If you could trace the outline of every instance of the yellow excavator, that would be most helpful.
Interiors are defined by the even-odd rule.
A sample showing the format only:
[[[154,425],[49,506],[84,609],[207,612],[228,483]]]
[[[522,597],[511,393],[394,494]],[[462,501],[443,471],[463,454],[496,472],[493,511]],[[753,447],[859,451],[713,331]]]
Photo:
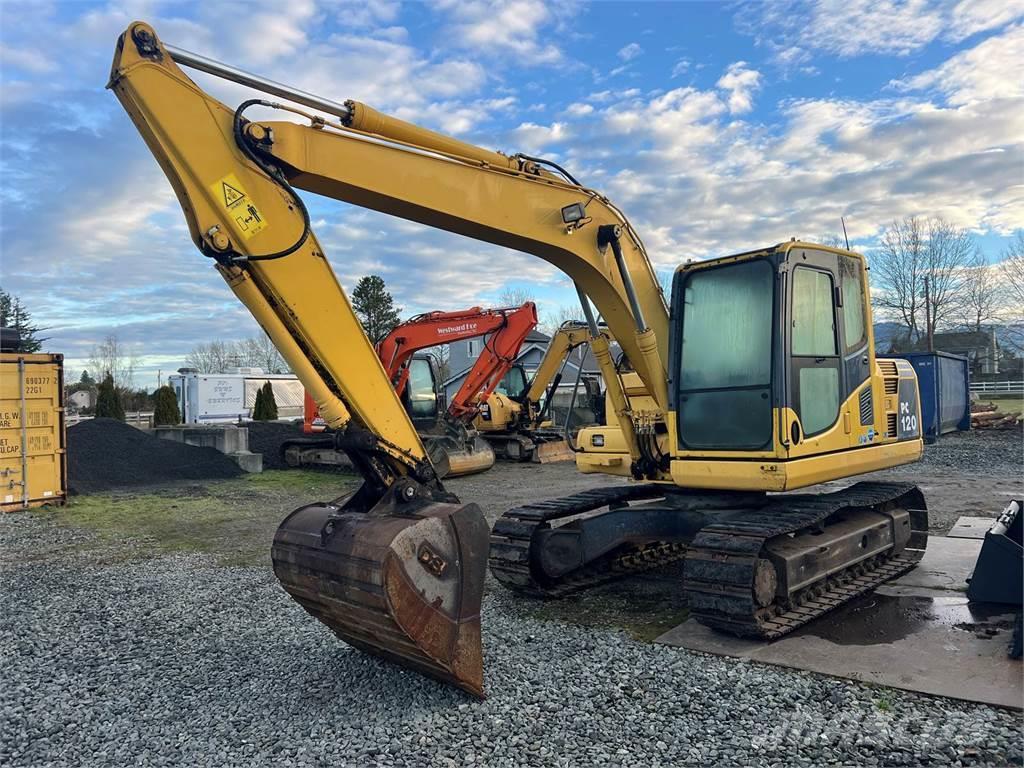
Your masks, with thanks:
[[[497,454],[503,459],[546,463],[574,460],[574,453],[569,443],[571,423],[556,425],[550,419],[565,369],[575,351],[589,347],[590,331],[586,322],[569,321],[562,324],[551,338],[540,364],[529,382],[521,365],[511,368],[497,389],[487,398],[473,424],[478,433],[493,446]],[[568,411],[570,420],[578,404],[581,411],[593,411],[598,423],[603,423],[603,408],[595,406],[604,401],[597,379],[582,376],[584,355],[580,357],[580,364],[572,389]],[[599,328],[599,332],[607,338],[606,328]]]
[[[744,636],[776,638],[917,564],[925,545],[928,518],[922,494],[914,485],[864,482],[826,493],[780,493],[915,461],[923,451],[916,379],[909,363],[875,358],[865,260],[856,253],[797,240],[680,266],[674,275],[670,312],[638,232],[610,200],[549,160],[489,151],[387,116],[359,102],[323,99],[163,43],[150,25],[135,21],[117,41],[109,84],[162,167],[183,209],[192,239],[254,316],[302,381],[365,480],[350,496],[301,507],[281,522],[271,550],[275,573],[290,595],[346,642],[483,696],[480,611],[487,561],[499,581],[517,592],[552,597],[616,575],[683,558],[683,588],[695,617],[712,627]],[[311,228],[309,213],[296,188],[538,256],[565,272],[576,286],[606,390],[608,424],[580,430],[576,462],[580,470],[632,477],[636,481],[519,507],[502,514],[491,532],[476,504],[463,504],[439,482],[426,452]],[[181,64],[287,100],[249,99],[232,108],[217,101],[184,74]],[[616,362],[595,321],[595,308],[623,352]]]

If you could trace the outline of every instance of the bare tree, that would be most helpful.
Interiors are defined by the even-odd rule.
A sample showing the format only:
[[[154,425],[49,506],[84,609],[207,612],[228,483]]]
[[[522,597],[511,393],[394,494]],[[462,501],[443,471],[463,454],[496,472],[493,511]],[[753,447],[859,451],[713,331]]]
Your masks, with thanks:
[[[498,305],[502,307],[517,307],[529,301],[535,301],[534,294],[527,288],[520,286],[507,286],[498,294]]]
[[[975,331],[981,331],[984,324],[997,318],[1000,302],[998,277],[996,268],[988,264],[980,252],[976,251],[969,264],[964,270],[961,297],[961,313],[964,325]]]
[[[568,321],[581,321],[584,319],[582,307],[577,304],[563,304],[552,310],[547,311],[544,313],[539,326],[542,331],[550,335],[556,332],[561,325]]]
[[[962,289],[976,249],[970,233],[940,219],[923,220],[917,217],[909,217],[899,221],[894,221],[882,237],[881,246],[871,260],[877,294],[872,297],[875,305],[904,325],[910,344],[923,335],[932,350],[935,331],[944,325],[950,324],[962,309],[963,300]]]
[[[116,335],[110,333],[104,340],[92,348],[87,365],[92,377],[97,381],[102,381],[109,372],[116,386],[119,390],[130,390],[134,385],[134,376],[138,361],[136,355],[119,341]]]
[[[287,371],[288,367],[280,353],[265,333],[255,337],[248,338],[234,344],[234,351],[241,365],[261,368],[268,373],[283,373]]]
[[[940,219],[931,219],[928,223],[928,237],[924,267],[924,296],[925,328],[929,352],[934,349],[934,334],[939,325],[948,324],[956,316],[962,305],[963,298],[962,289],[967,269],[977,248],[968,230],[959,228]]]
[[[926,247],[925,223],[917,217],[909,217],[901,221],[894,221],[882,236],[880,249],[870,258],[874,285],[878,292],[873,298],[873,303],[885,313],[891,315],[906,328],[906,335],[911,343],[919,336],[918,323],[920,307],[920,299],[923,289],[924,252]]]
[[[198,344],[188,354],[185,361],[187,367],[196,369],[199,373],[218,374],[224,373],[231,368],[239,366],[238,357],[231,342],[217,340],[211,342]]]
[[[1004,322],[1004,341],[1018,352],[1024,351],[1024,230],[1018,232],[1004,252],[1002,260],[998,266],[1001,282],[1001,298],[1004,309],[1002,315]]]

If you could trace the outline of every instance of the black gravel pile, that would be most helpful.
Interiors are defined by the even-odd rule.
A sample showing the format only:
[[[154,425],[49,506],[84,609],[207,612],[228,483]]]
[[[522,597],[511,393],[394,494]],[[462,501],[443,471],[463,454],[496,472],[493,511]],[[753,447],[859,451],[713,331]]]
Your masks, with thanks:
[[[293,422],[263,422],[251,421],[244,424],[248,431],[249,451],[263,455],[263,469],[288,469],[280,450],[283,442],[290,439],[312,437],[303,433],[302,424]]]
[[[228,478],[239,476],[243,472],[232,459],[212,448],[196,447],[154,437],[114,419],[100,418],[81,422],[67,429],[68,484],[72,493],[94,493],[127,486],[154,485],[181,480],[198,480]]]

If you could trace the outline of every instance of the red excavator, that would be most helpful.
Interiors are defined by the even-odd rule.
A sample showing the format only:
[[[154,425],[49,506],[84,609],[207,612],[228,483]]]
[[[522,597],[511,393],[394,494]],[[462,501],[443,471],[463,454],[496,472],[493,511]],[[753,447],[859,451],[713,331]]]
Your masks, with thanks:
[[[451,312],[434,311],[416,316],[397,326],[376,347],[377,354],[441,475],[450,477],[482,472],[494,464],[494,449],[471,427],[482,406],[514,365],[521,346],[538,321],[535,304],[526,301],[521,307],[488,309],[477,307]],[[458,390],[443,411],[444,396],[435,358],[421,350],[453,342],[483,337],[483,349]],[[286,460],[291,465],[346,463],[345,455],[335,449],[331,438],[291,439],[281,447]],[[305,401],[304,432],[314,433],[325,429],[315,403],[307,392]]]

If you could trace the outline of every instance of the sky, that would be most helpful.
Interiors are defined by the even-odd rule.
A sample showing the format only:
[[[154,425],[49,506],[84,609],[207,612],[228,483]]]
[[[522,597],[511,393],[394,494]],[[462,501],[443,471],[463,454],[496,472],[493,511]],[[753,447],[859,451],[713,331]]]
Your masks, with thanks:
[[[0,2],[0,287],[22,298],[75,378],[96,343],[112,333],[139,358],[138,386],[155,387],[157,371],[174,371],[199,342],[254,336],[260,329],[193,245],[170,186],[106,83],[116,38],[134,19],[150,22],[164,41],[337,101],[350,99],[491,149],[540,155],[559,162],[586,185],[602,190],[631,217],[661,275],[682,262],[763,247],[793,237],[836,236],[844,216],[853,248],[870,254],[886,224],[907,215],[940,216],[973,232],[984,256],[995,262],[1024,218],[1024,0],[850,0],[644,3],[445,0],[411,3],[334,0],[247,0],[243,2]],[[381,274],[405,314],[497,303],[504,288],[526,288],[546,313],[575,301],[569,280],[541,260],[305,193],[318,237],[346,290],[365,274]],[[196,72],[199,85],[231,106],[252,95],[246,89]]]

